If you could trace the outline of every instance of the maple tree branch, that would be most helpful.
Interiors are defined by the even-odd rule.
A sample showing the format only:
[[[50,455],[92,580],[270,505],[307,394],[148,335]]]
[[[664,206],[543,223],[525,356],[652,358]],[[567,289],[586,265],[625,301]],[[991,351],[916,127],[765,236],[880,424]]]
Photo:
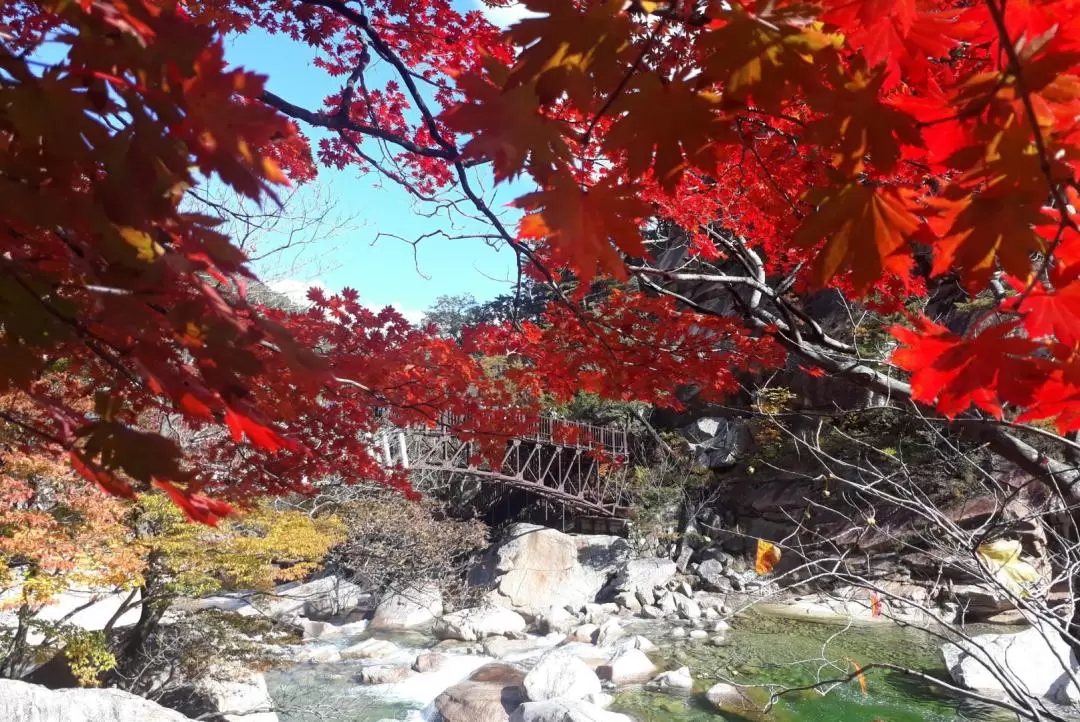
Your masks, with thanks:
[[[1004,458],[1016,464],[1034,477],[1045,481],[1066,499],[1080,500],[1080,468],[1049,457],[1033,446],[1008,431],[995,419],[961,417],[954,419],[943,419],[944,423],[953,426],[965,434],[980,439]],[[834,376],[847,378],[858,386],[880,394],[894,402],[907,403],[933,416],[938,416],[934,409],[914,401],[910,384],[888,375],[859,360],[838,359],[831,353],[801,339],[782,324],[773,322],[777,327],[776,337],[791,353]],[[638,278],[658,292],[674,297],[700,313],[721,317],[725,315],[655,283],[644,274],[651,269],[638,268]],[[1046,431],[1044,436],[1071,448],[1074,443]],[[734,276],[731,282],[742,282],[750,279]],[[691,280],[715,280],[715,277],[704,277]],[[700,274],[686,274],[693,277]]]
[[[361,123],[342,117],[340,113],[330,115],[323,112],[314,112],[292,103],[269,91],[264,91],[260,97],[262,102],[297,120],[301,120],[313,126],[338,131],[349,131],[376,138],[398,146],[404,150],[425,157],[452,160],[458,155],[455,149],[424,147],[396,134],[378,127]]]
[[[664,22],[662,19],[660,26],[653,28],[649,37],[635,60],[620,80],[618,84],[606,99],[604,103],[593,116],[580,142],[583,147],[587,147],[591,141],[592,135],[597,124],[610,109],[614,103],[624,91],[632,78],[640,68],[645,58],[654,45],[658,34],[658,30],[662,29]]]
[[[445,155],[437,156],[451,159],[457,156],[458,152],[454,144],[443,137],[437,122],[420,93],[410,69],[380,36],[363,13],[352,8],[341,0],[300,0],[305,4],[320,6],[332,10],[348,20],[364,32],[379,56],[394,67],[416,105],[433,140],[442,147]]]

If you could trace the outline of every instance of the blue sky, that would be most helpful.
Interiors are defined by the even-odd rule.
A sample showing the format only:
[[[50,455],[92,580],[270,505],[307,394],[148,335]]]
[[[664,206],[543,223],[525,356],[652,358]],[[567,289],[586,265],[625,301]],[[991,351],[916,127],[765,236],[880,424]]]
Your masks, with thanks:
[[[463,220],[428,219],[417,214],[412,197],[389,181],[381,182],[374,174],[362,175],[356,171],[321,168],[319,179],[300,191],[310,198],[332,196],[336,201],[335,213],[348,217],[349,228],[332,239],[306,248],[299,268],[266,267],[259,269],[278,289],[295,292],[313,283],[335,290],[351,285],[368,306],[394,305],[414,319],[441,294],[471,293],[482,301],[507,290],[515,275],[514,256],[508,249],[497,251],[478,240],[449,241],[441,238],[428,239],[417,246],[415,260],[413,245],[391,238],[375,239],[382,232],[410,239],[440,228],[454,235],[470,230]],[[289,101],[308,108],[320,108],[324,97],[339,90],[341,79],[334,79],[311,64],[312,52],[302,44],[256,32],[227,40],[228,61],[269,76],[268,89]],[[523,189],[507,186],[488,196],[494,208],[501,209]],[[502,24],[518,15],[513,9],[493,12],[492,21]],[[458,0],[479,8],[478,0]],[[484,187],[491,189],[490,179],[484,179]],[[313,140],[319,136],[305,128]]]

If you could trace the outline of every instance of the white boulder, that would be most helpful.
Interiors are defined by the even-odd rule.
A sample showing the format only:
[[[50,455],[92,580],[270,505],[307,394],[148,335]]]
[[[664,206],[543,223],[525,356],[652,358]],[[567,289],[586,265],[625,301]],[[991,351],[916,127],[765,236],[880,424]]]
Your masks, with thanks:
[[[490,636],[508,636],[523,635],[528,627],[525,619],[519,614],[510,609],[492,606],[460,610],[443,616],[434,623],[432,631],[435,636],[441,639],[452,639],[464,641],[478,641]]]
[[[588,698],[592,695],[598,695],[602,692],[600,678],[585,662],[571,653],[561,650],[553,650],[542,657],[524,679],[524,686],[527,698],[533,701],[542,701],[558,699],[569,699],[578,700]]]
[[[1068,704],[1080,698],[1080,691],[1069,675],[1080,676],[1080,669],[1075,655],[1067,643],[1057,631],[1048,625],[1039,625],[1018,633],[977,635],[959,645],[948,643],[941,648],[947,669],[955,682],[968,689],[988,691],[1005,691],[1002,677],[1006,676],[1029,695]]]
[[[675,562],[667,558],[646,558],[632,560],[626,563],[619,571],[613,583],[616,590],[622,592],[641,592],[646,595],[650,595],[653,589],[664,585],[673,578],[677,571]]]
[[[606,679],[617,686],[643,682],[649,680],[656,672],[657,668],[645,653],[639,649],[632,648],[621,651],[614,655],[609,662],[598,669],[598,673],[601,678]]]
[[[69,689],[53,690],[15,680],[3,679],[0,683],[0,719],[21,722],[190,722],[190,718],[133,694],[116,689]]]
[[[370,627],[374,629],[412,629],[428,625],[443,612],[442,595],[437,585],[425,584],[394,591],[383,596],[376,608]]]
[[[344,649],[340,651],[340,657],[346,659],[368,659],[385,658],[393,655],[399,651],[398,646],[391,641],[371,638],[360,642]]]
[[[663,672],[652,679],[646,686],[649,689],[660,691],[688,691],[692,689],[693,685],[693,680],[689,668],[684,666],[676,670]]]

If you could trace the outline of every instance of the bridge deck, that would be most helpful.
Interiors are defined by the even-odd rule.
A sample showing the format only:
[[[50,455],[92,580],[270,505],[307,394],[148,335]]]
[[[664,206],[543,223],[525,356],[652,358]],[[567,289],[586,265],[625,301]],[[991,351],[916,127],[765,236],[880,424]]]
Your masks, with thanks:
[[[477,450],[472,443],[459,439],[454,430],[466,427],[467,419],[445,415],[434,427],[386,428],[375,439],[375,453],[387,468],[396,467],[424,475],[466,476],[499,483],[525,490],[572,508],[602,517],[625,517],[625,482],[629,457],[627,431],[544,416],[536,420],[531,431],[507,440],[502,463],[478,462]]]

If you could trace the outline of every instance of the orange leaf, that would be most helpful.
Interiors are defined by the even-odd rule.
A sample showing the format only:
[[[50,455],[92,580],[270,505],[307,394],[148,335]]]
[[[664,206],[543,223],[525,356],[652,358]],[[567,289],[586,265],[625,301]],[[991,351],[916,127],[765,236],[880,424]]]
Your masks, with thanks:
[[[868,688],[866,679],[861,667],[854,659],[847,657],[847,661],[854,667],[855,677],[857,680],[861,691],[864,696],[868,694]]]
[[[906,244],[905,237],[915,233],[921,222],[911,211],[911,194],[908,190],[871,186],[853,182],[841,187],[813,191],[805,198],[818,208],[802,225],[795,234],[796,243],[810,247],[823,239],[829,239],[815,261],[814,280],[823,286],[845,267],[852,271],[852,283],[857,293],[862,293],[887,270],[900,275],[906,275],[911,263],[910,255],[904,252]]]
[[[878,593],[875,591],[871,593],[870,600],[870,604],[871,616],[875,618],[880,617],[881,613],[881,602]]]
[[[579,273],[583,282],[590,282],[598,265],[605,271],[620,279],[626,279],[625,266],[611,243],[634,257],[645,254],[638,221],[650,213],[650,207],[639,198],[640,188],[636,183],[623,183],[610,175],[584,191],[569,172],[563,171],[554,176],[551,186],[543,190],[527,194],[518,199],[516,205],[532,212],[521,220],[520,235],[529,238],[545,238],[559,251],[567,255]]]
[[[770,542],[763,539],[758,539],[756,552],[755,571],[758,575],[764,575],[770,573],[781,558],[781,552],[780,548]]]

